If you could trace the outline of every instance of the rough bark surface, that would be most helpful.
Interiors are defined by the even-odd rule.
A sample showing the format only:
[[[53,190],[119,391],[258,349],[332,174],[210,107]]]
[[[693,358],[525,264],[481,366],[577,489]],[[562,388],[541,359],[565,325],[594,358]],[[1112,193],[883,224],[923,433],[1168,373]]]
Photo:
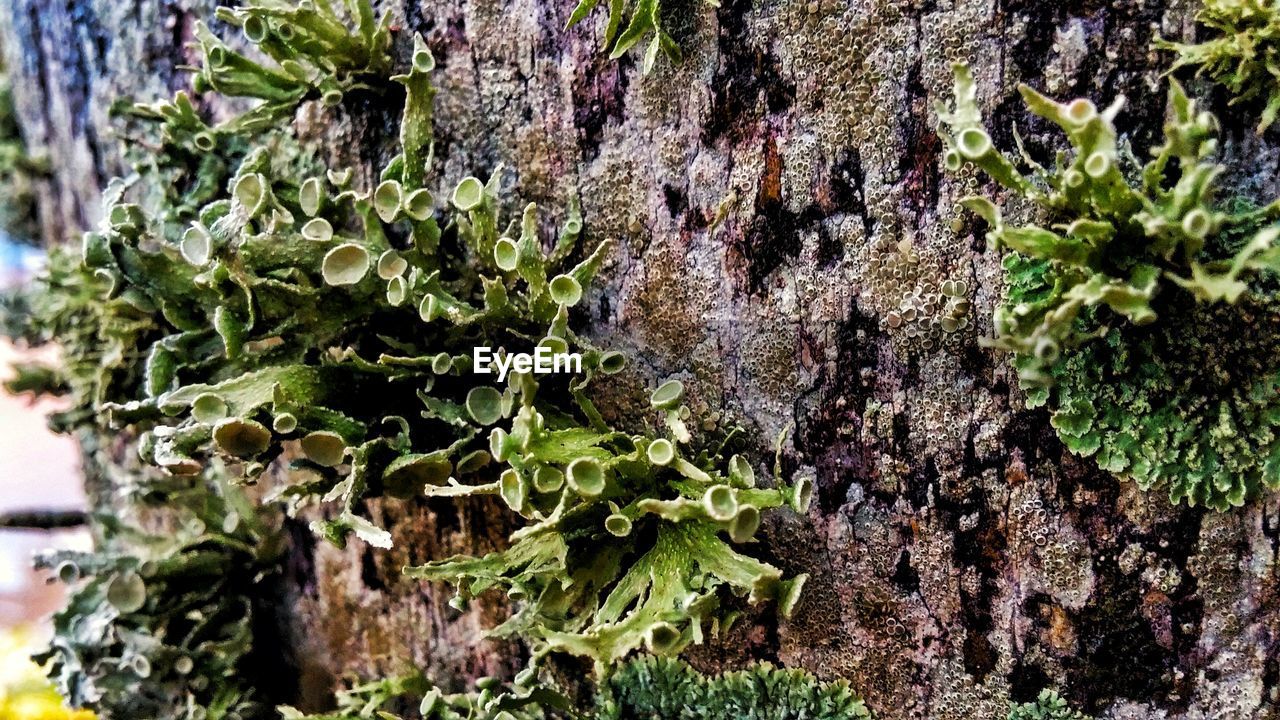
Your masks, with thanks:
[[[775,435],[794,422],[785,457],[787,468],[813,470],[819,489],[807,518],[781,511],[768,517],[758,552],[789,571],[812,574],[795,617],[779,625],[767,610],[691,655],[702,669],[731,667],[755,657],[850,680],[881,718],[1003,718],[1008,702],[1056,685],[1078,707],[1107,718],[1280,718],[1279,500],[1224,514],[1171,506],[1160,494],[1145,494],[1065,452],[1042,412],[1026,411],[1005,357],[979,346],[1002,288],[999,264],[974,226],[955,222],[955,202],[980,184],[942,171],[933,102],[950,99],[950,61],[971,61],[998,145],[1010,147],[1015,123],[1036,153],[1057,148],[1058,137],[1024,113],[1013,87],[1022,81],[1054,94],[1129,99],[1120,123],[1140,153],[1160,129],[1167,59],[1149,48],[1153,35],[1190,36],[1195,5],[1187,0],[724,0],[720,9],[694,0],[664,3],[686,61],[642,77],[635,57],[611,62],[599,52],[603,16],[564,32],[570,0],[442,0],[391,7],[402,28],[396,47],[404,54],[411,31],[423,32],[439,61],[437,114],[442,185],[507,164],[513,195],[557,215],[573,196],[581,201],[588,234],[624,241],[588,312],[599,342],[630,352],[635,360],[603,402],[620,410],[661,378],[683,378],[707,423],[747,428],[763,463]],[[337,675],[393,672],[415,663],[447,678],[509,672],[519,663],[512,650],[478,638],[505,610],[498,602],[461,617],[446,607],[447,591],[399,579],[399,567],[448,553],[497,547],[507,528],[496,504],[372,502],[372,516],[394,528],[396,549],[382,554],[354,541],[344,552],[316,544],[302,524],[292,534],[291,599],[280,606],[308,688],[319,693]],[[191,22],[211,13],[207,3],[158,0],[2,0],[0,32],[30,144],[49,153],[56,171],[40,197],[49,242],[66,240],[95,218],[97,190],[122,164],[105,110],[121,93],[148,101],[182,87]],[[392,135],[397,109],[368,98],[346,101],[329,133],[335,153],[372,167]],[[1255,116],[1215,99],[1238,184],[1275,195],[1280,153],[1251,134]],[[969,327],[951,335],[936,330],[937,297],[945,280],[964,281],[973,303]]]

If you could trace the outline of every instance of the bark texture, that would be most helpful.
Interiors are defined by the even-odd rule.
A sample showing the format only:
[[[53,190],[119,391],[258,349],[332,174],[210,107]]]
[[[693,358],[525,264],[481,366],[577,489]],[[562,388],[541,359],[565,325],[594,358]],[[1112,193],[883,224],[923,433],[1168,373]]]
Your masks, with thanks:
[[[783,511],[768,515],[758,552],[788,572],[812,574],[794,618],[779,624],[767,610],[691,654],[700,669],[730,668],[755,657],[848,679],[882,718],[1004,718],[1008,703],[1053,685],[1081,709],[1116,719],[1280,718],[1279,502],[1275,497],[1224,515],[1179,507],[1118,480],[1064,451],[1042,411],[1026,411],[1006,358],[979,345],[1002,289],[999,259],[954,208],[980,181],[943,172],[933,102],[951,99],[950,61],[970,61],[999,146],[1011,149],[1014,123],[1033,147],[1056,148],[1060,138],[1024,112],[1014,88],[1021,81],[1056,95],[1129,99],[1120,121],[1140,155],[1160,131],[1168,60],[1149,48],[1153,36],[1189,37],[1196,4],[1187,0],[724,0],[719,8],[694,0],[663,3],[686,60],[642,77],[635,57],[610,62],[599,50],[603,15],[565,32],[571,0],[413,0],[390,8],[402,28],[396,48],[405,55],[412,30],[423,32],[438,60],[437,157],[444,159],[441,187],[506,163],[513,196],[558,215],[572,197],[580,200],[588,234],[624,241],[589,308],[597,341],[630,353],[634,362],[602,401],[619,414],[660,379],[682,378],[708,427],[743,425],[763,461],[775,436],[791,423],[785,464],[816,474],[817,498],[806,518]],[[513,650],[478,638],[506,610],[495,601],[460,617],[444,605],[446,590],[399,579],[399,567],[449,553],[498,547],[507,527],[497,504],[386,501],[370,511],[395,532],[395,549],[383,553],[354,542],[344,552],[314,543],[302,524],[292,533],[291,598],[280,606],[308,688],[319,693],[337,675],[394,672],[414,663],[446,678],[510,672],[519,663]],[[191,23],[212,11],[206,3],[157,0],[2,0],[0,31],[29,143],[49,153],[55,170],[40,199],[47,241],[65,241],[95,218],[97,190],[122,164],[105,110],[121,93],[147,101],[182,87]],[[398,109],[367,98],[346,101],[332,127],[315,126],[318,110],[298,122],[324,131],[335,153],[371,171],[393,135]],[[1280,152],[1251,134],[1257,117],[1215,97],[1236,182],[1275,196]],[[972,303],[968,327],[950,335],[936,328],[947,280],[964,283]]]

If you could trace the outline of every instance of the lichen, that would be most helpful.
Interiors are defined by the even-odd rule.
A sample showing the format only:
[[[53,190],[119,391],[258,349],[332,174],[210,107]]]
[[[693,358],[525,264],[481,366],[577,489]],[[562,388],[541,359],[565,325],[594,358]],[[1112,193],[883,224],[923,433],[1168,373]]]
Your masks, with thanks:
[[[1230,93],[1232,104],[1257,101],[1264,101],[1258,132],[1262,133],[1273,123],[1280,112],[1280,50],[1280,9],[1265,0],[1205,0],[1196,15],[1197,21],[1210,30],[1210,38],[1201,43],[1184,43],[1158,39],[1155,46],[1178,53],[1170,72],[1186,67],[1196,67],[1196,76],[1204,76],[1221,85]]]
[[[63,697],[74,706],[88,708],[103,717],[200,718],[268,718],[269,709],[254,687],[255,620],[270,600],[269,588],[279,548],[273,532],[237,488],[203,480],[188,483],[174,482],[161,494],[172,530],[148,531],[108,517],[99,520],[100,546],[92,552],[56,551],[39,557],[38,564],[74,586],[66,606],[54,616],[51,647],[35,658],[44,663]]]
[[[680,47],[664,29],[662,15],[663,9],[661,0],[609,0],[607,21],[603,42],[604,50],[609,51],[611,59],[618,59],[649,37],[644,50],[642,67],[644,74],[650,73],[655,64],[658,53],[662,52],[672,63],[679,63],[683,57]],[[568,21],[567,27],[572,27],[588,17],[600,5],[602,0],[579,0]],[[718,0],[702,0],[717,7]]]
[[[369,0],[344,0],[339,7],[330,1],[297,3],[285,0],[256,0],[235,8],[218,7],[217,18],[230,27],[238,27],[251,44],[275,63],[275,67],[264,65],[230,48],[202,23],[196,24],[195,37],[204,62],[195,77],[194,88],[197,92],[215,92],[228,96],[261,99],[258,107],[206,132],[234,133],[268,127],[291,118],[300,101],[319,98],[327,105],[337,105],[344,93],[382,79],[390,67],[389,54],[391,39],[389,16],[378,19]],[[183,112],[183,121],[194,125],[200,121],[192,113]],[[180,105],[181,94],[173,105]]]
[[[615,429],[606,424],[588,394],[593,382],[623,370],[624,356],[592,345],[572,324],[610,250],[608,241],[579,250],[583,222],[572,205],[555,239],[543,239],[534,204],[513,220],[502,217],[501,167],[487,181],[466,176],[444,197],[433,174],[433,57],[418,35],[407,72],[386,79],[386,29],[363,2],[347,6],[357,29],[342,32],[327,6],[258,1],[218,15],[244,28],[246,37],[281,65],[272,70],[232,51],[203,29],[196,34],[204,58],[196,88],[260,100],[261,104],[215,127],[204,122],[189,97],[129,109],[132,115],[157,122],[168,153],[107,187],[101,225],[84,236],[81,261],[56,253],[32,304],[41,336],[70,344],[61,378],[75,398],[74,416],[61,426],[137,432],[139,457],[178,479],[215,471],[246,483],[272,476],[291,514],[318,505],[314,531],[341,547],[353,534],[373,546],[389,548],[393,538],[364,515],[365,500],[493,495],[524,520],[507,549],[482,557],[453,557],[406,570],[410,577],[450,582],[458,605],[488,589],[504,589],[518,609],[495,633],[524,640],[534,655],[523,684],[535,686],[541,661],[552,652],[592,658],[601,677],[632,650],[673,654],[730,624],[734,615],[720,606],[733,593],[754,602],[776,600],[783,616],[792,611],[806,576],[784,580],[780,570],[733,549],[754,539],[763,512],[786,505],[804,513],[813,485],[807,476],[788,486],[776,461],[771,484],[757,486],[755,465],[738,455],[725,458],[709,440],[691,431],[682,383],[670,380],[652,391],[650,412]],[[398,152],[367,187],[356,182],[353,170],[312,161],[283,123],[301,103],[351,89],[357,82],[381,93],[397,82],[405,89]],[[582,357],[575,373],[543,375],[519,364],[503,380],[474,365],[480,347],[504,358],[573,351]],[[220,163],[186,178],[201,192],[176,192],[169,187],[184,158],[203,151]]]
[[[1090,716],[1072,709],[1056,690],[1046,689],[1041,691],[1035,701],[1011,705],[1007,720],[1092,720]]]
[[[1277,311],[1275,270],[1280,267],[1276,203],[1260,208],[1216,201],[1216,122],[1172,82],[1164,143],[1153,151],[1153,159],[1139,168],[1119,142],[1113,122],[1122,102],[1100,111],[1087,99],[1059,104],[1024,86],[1021,90],[1030,110],[1064,129],[1073,150],[1059,153],[1053,169],[1043,168],[1021,149],[1022,161],[1033,169],[1029,178],[995,148],[981,122],[973,80],[965,66],[956,66],[956,110],[938,109],[948,147],[946,163],[953,171],[971,163],[1043,212],[1053,225],[1007,226],[994,202],[978,196],[962,202],[988,222],[991,247],[1012,250],[1005,258],[1007,294],[995,313],[996,347],[1011,352],[1030,406],[1048,405],[1057,434],[1074,453],[1095,456],[1100,466],[1147,488],[1165,488],[1172,499],[1219,509],[1240,505],[1264,488],[1280,487],[1280,444],[1276,436],[1277,340],[1269,329]]]
[[[350,689],[337,691],[335,710],[317,714],[305,714],[290,706],[279,707],[282,720],[398,720],[402,717],[416,717],[422,720],[539,720],[550,717],[578,717],[565,696],[547,688],[527,689],[520,693],[505,691],[495,678],[481,678],[472,692],[444,693],[419,671],[352,685]],[[416,714],[404,714],[404,708],[416,709]]]
[[[824,683],[805,671],[777,669],[766,662],[712,676],[704,675],[680,660],[648,656],[625,661],[597,692],[593,705],[581,712],[575,711],[566,697],[549,688],[516,693],[504,688],[493,678],[481,678],[474,692],[444,693],[418,672],[360,684],[337,694],[337,711],[307,716],[291,708],[282,708],[284,720],[356,720],[403,717],[395,709],[415,706],[423,720],[536,720],[561,717],[618,720],[625,718],[681,718],[689,720],[728,718],[783,720],[871,720],[873,715],[844,681]]]

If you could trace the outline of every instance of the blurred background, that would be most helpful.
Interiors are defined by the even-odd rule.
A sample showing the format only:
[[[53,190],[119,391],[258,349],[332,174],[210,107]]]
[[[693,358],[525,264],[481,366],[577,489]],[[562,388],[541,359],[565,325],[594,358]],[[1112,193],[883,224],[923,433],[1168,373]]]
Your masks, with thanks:
[[[3,383],[15,375],[14,363],[56,359],[56,348],[16,345],[0,332],[0,720],[59,720],[91,718],[89,713],[68,711],[30,655],[47,644],[52,614],[61,607],[66,589],[62,584],[51,584],[31,566],[35,553],[54,548],[89,549],[90,539],[84,528],[70,521],[83,516],[86,506],[76,443],[68,436],[55,435],[47,429],[45,415],[58,408],[55,400],[13,396],[3,390]],[[0,301],[32,280],[44,264],[35,179],[50,171],[48,159],[29,153],[15,114],[4,62],[0,58]],[[0,302],[0,325],[10,330],[26,328],[26,321],[12,303]]]
[[[90,540],[83,527],[46,527],[64,522],[87,508],[74,439],[54,434],[46,427],[45,415],[57,407],[57,401],[12,395],[0,389],[0,720],[35,720],[71,717],[44,681],[43,674],[29,659],[29,654],[41,646],[47,635],[50,616],[61,606],[65,586],[46,582],[45,573],[32,569],[33,554],[49,548],[89,548]],[[0,292],[7,292],[29,281],[40,268],[44,254],[31,245],[16,241],[10,235],[0,230]],[[12,377],[14,363],[48,358],[57,352],[54,347],[28,348],[0,338],[0,383]]]

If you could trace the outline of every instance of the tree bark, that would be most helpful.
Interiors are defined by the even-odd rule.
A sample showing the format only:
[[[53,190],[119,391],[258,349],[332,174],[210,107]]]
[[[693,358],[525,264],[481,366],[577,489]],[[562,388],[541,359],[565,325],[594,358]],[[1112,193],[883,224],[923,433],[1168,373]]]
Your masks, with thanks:
[[[743,426],[764,461],[777,434],[794,424],[785,446],[785,467],[816,474],[816,500],[807,517],[769,513],[757,552],[789,572],[812,574],[794,618],[781,624],[766,610],[690,654],[704,671],[765,659],[851,682],[881,718],[1003,718],[1009,699],[1026,700],[1047,685],[1101,718],[1280,718],[1279,501],[1273,496],[1228,514],[1172,506],[1161,493],[1144,493],[1063,450],[1043,411],[1026,411],[1007,357],[980,345],[1003,287],[999,258],[954,207],[979,181],[944,172],[933,104],[951,99],[950,61],[970,61],[999,147],[1012,148],[1012,126],[1049,149],[1061,141],[1025,113],[1014,89],[1020,81],[1057,96],[1129,99],[1119,123],[1141,155],[1161,130],[1168,58],[1149,48],[1153,36],[1190,37],[1196,4],[1187,0],[942,0],[725,0],[719,8],[693,0],[663,3],[686,59],[643,76],[635,56],[611,62],[601,51],[602,15],[566,32],[569,0],[445,0],[388,7],[401,26],[396,49],[405,56],[412,32],[423,32],[438,61],[437,144],[444,184],[506,164],[513,195],[556,216],[576,197],[591,237],[622,240],[590,315],[594,339],[634,359],[603,403],[619,412],[659,380],[684,379],[698,416],[719,427]],[[519,664],[517,649],[478,639],[506,610],[493,602],[460,617],[444,605],[448,591],[400,579],[399,568],[449,553],[496,548],[506,529],[497,504],[371,502],[373,518],[394,528],[395,549],[380,553],[354,540],[344,552],[316,543],[302,524],[291,535],[291,599],[279,608],[303,666],[303,685],[318,693],[338,675],[394,672],[414,664],[446,678],[508,673]],[[39,198],[47,242],[64,242],[95,220],[98,189],[124,166],[106,109],[119,94],[152,101],[184,86],[191,23],[212,14],[208,2],[2,0],[0,35],[29,144],[49,154],[54,170]],[[347,101],[326,131],[336,154],[372,165],[394,136],[395,108]],[[1254,118],[1211,96],[1224,126],[1226,160],[1242,181],[1276,194],[1277,147],[1253,137]],[[962,282],[972,303],[968,326],[951,335],[936,329],[937,299],[945,281]]]

